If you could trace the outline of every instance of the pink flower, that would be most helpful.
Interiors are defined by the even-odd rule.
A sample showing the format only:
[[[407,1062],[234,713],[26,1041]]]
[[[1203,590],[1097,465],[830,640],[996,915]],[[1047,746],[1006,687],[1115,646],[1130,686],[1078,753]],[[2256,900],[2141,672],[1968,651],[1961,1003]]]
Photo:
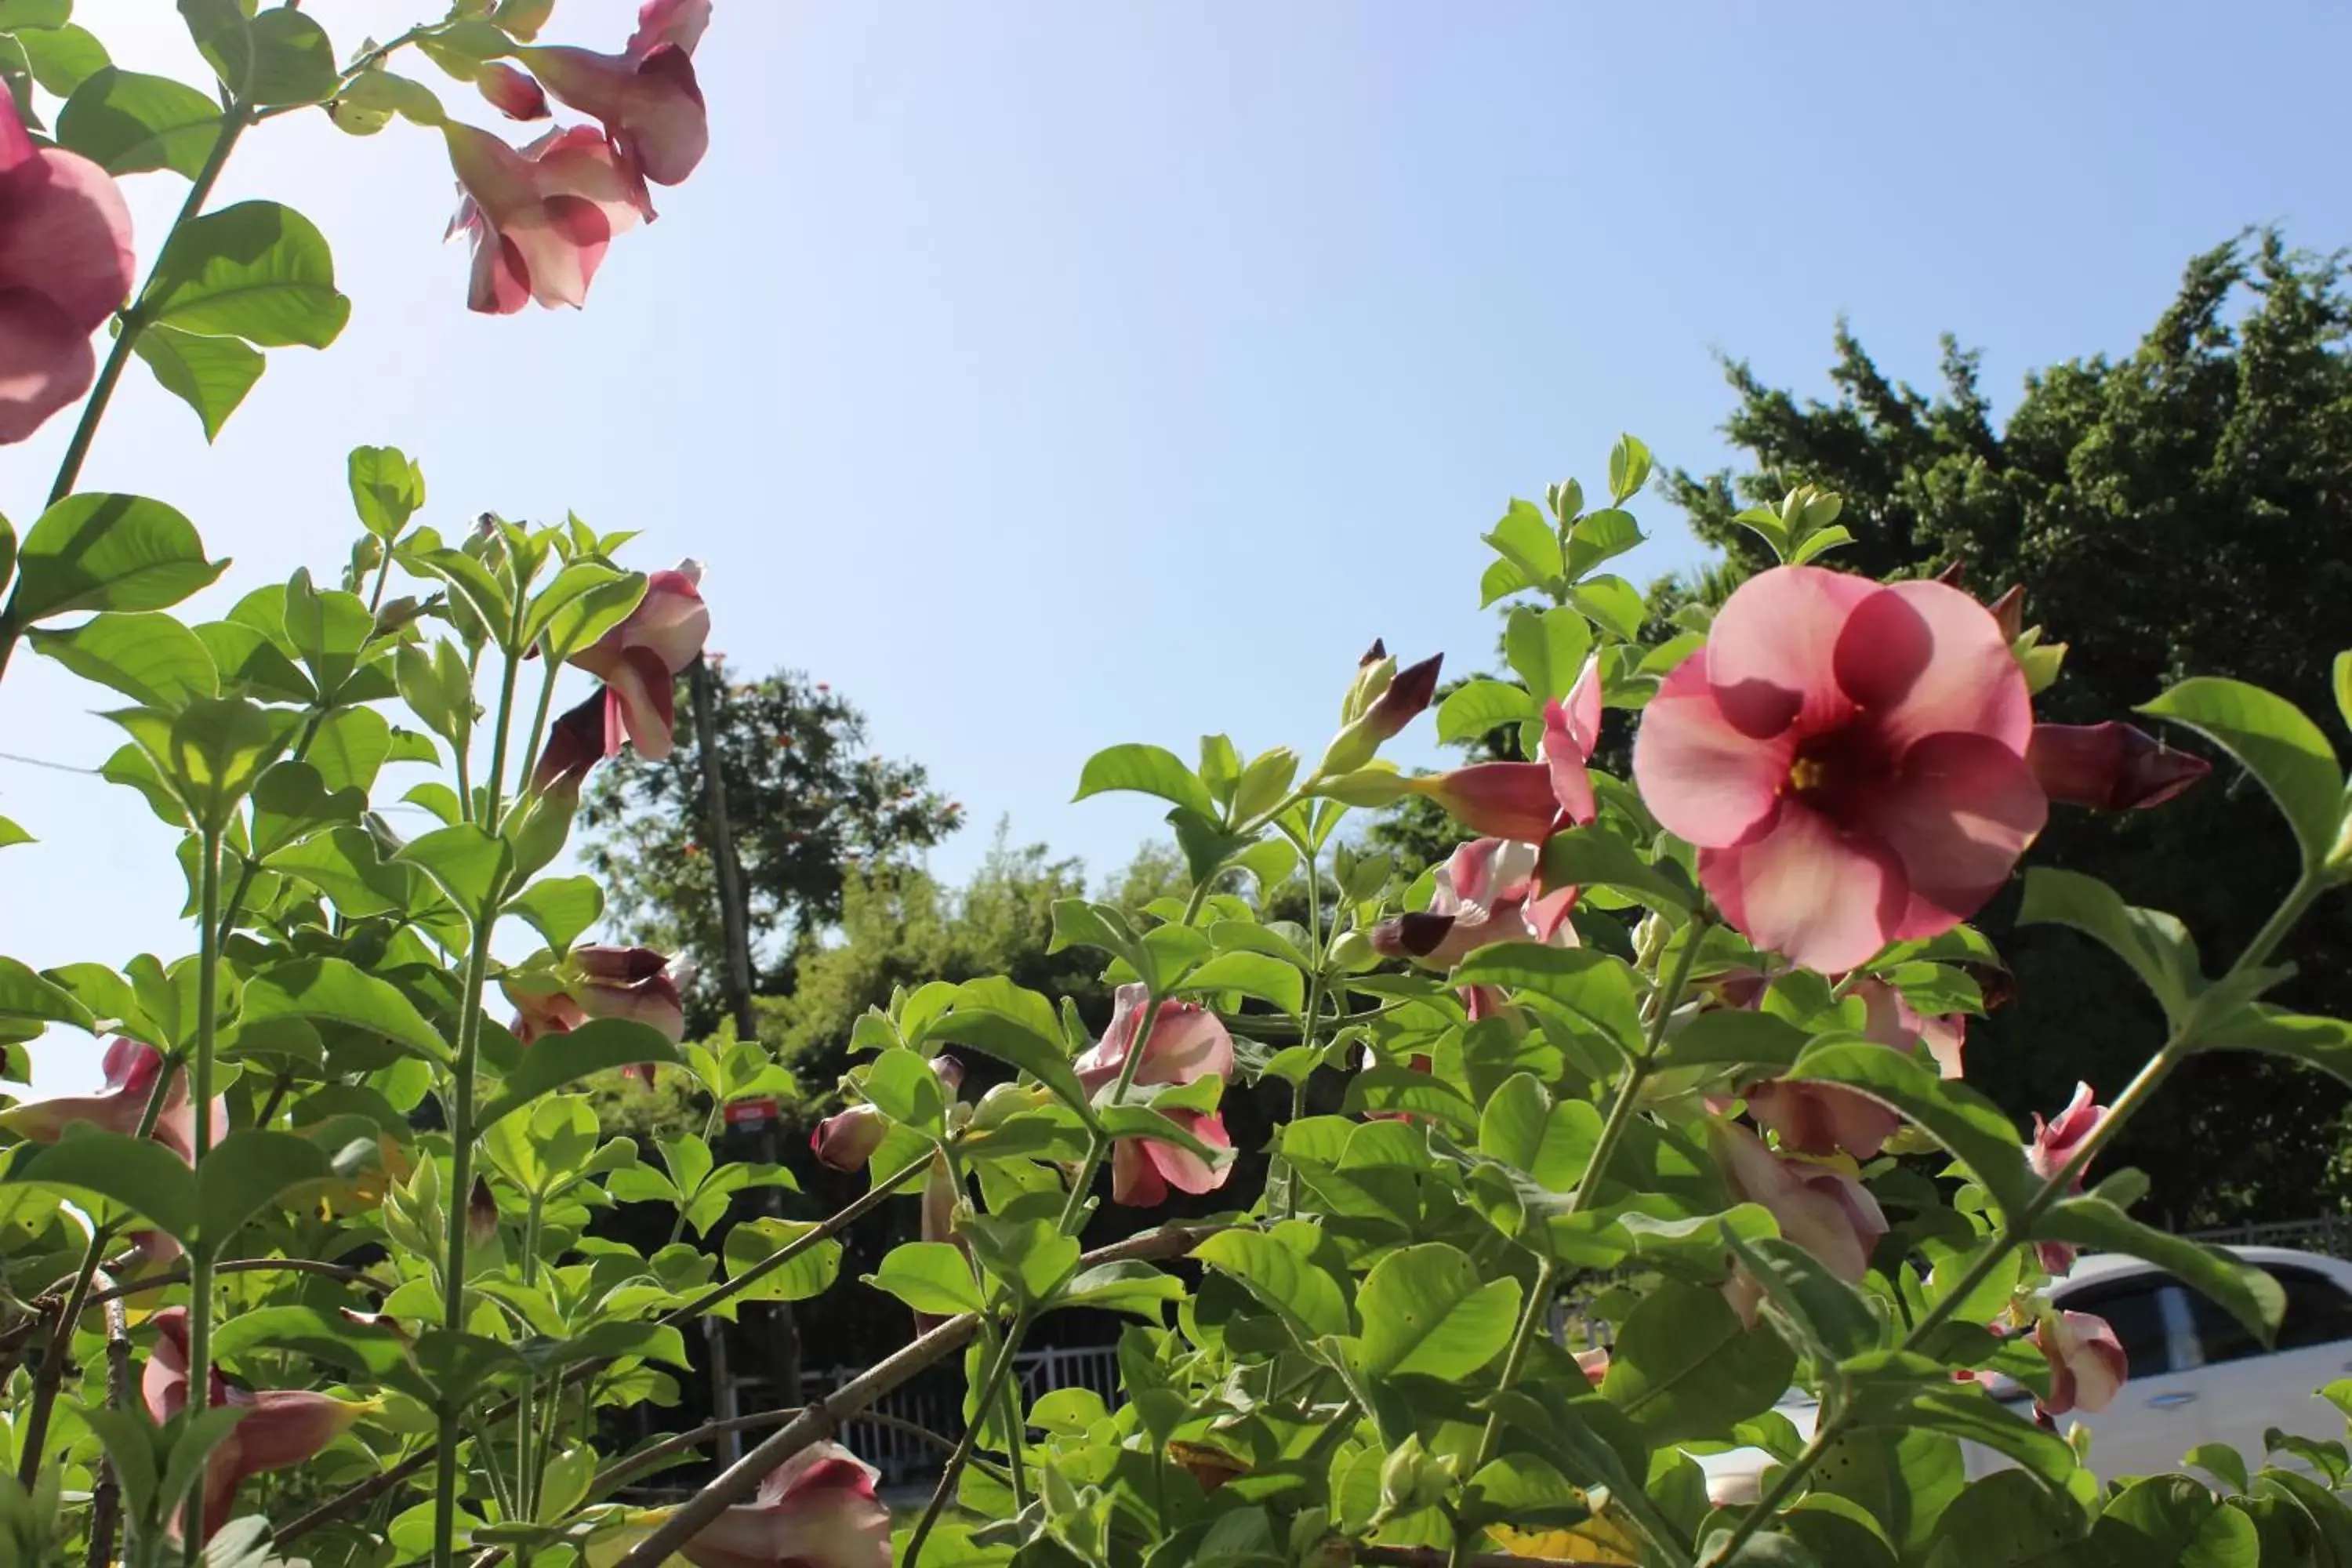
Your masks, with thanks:
[[[469,234],[475,249],[468,307],[480,313],[511,314],[534,299],[543,307],[581,306],[613,237],[655,215],[641,181],[591,127],[555,129],[520,151],[483,131],[452,121],[443,131],[464,197],[447,234]]]
[[[688,559],[673,569],[650,574],[644,597],[625,619],[571,661],[605,682],[604,732],[607,755],[616,754],[625,733],[642,757],[656,761],[667,756],[673,745],[675,679],[700,657],[709,628],[709,610],[698,589],[701,565]]]
[[[1435,888],[1429,910],[1395,916],[1375,927],[1367,937],[1374,951],[1387,957],[1402,957],[1433,970],[1448,970],[1474,950],[1497,942],[1518,941],[1561,946],[1576,945],[1575,931],[1566,920],[1579,890],[1574,886],[1539,893],[1536,881],[1540,854],[1531,843],[1483,838],[1462,845],[1434,876]]]
[[[1564,826],[1591,824],[1598,813],[1585,764],[1598,741],[1602,697],[1597,659],[1589,659],[1566,700],[1547,701],[1539,761],[1485,763],[1405,781],[1410,791],[1431,797],[1473,833],[1538,845]]]
[[[2126,1354],[2108,1322],[2095,1315],[2066,1311],[2046,1312],[2030,1336],[2049,1364],[2053,1392],[2040,1407],[2053,1416],[2078,1409],[2094,1413],[2105,1410],[2127,1379]]]
[[[2032,727],[2027,687],[1990,614],[1962,592],[1935,582],[1885,585],[1813,567],[1779,567],[1742,584],[1716,617],[1708,642],[1674,669],[1648,707],[1635,743],[1634,773],[1645,802],[1665,827],[1699,847],[1700,880],[1731,922],[1753,941],[1808,967],[1832,973],[1858,966],[1889,942],[1938,935],[1976,911],[1998,889],[2044,823],[2048,804],[2024,759]]]
[[[652,1026],[674,1043],[684,1039],[682,988],[692,982],[692,964],[645,948],[585,943],[573,951],[558,974],[536,973],[502,980],[501,987],[519,1012],[511,1029],[520,1043],[527,1046],[544,1037],[569,1033],[593,1018],[625,1018]],[[639,1078],[650,1086],[655,1074],[652,1063],[624,1067],[622,1076]]]
[[[2110,1115],[2108,1108],[2094,1103],[2094,1092],[2086,1083],[2078,1083],[2071,1101],[2054,1120],[2047,1122],[2036,1112],[2033,1137],[2026,1150],[2028,1163],[2035,1174],[2046,1182],[2054,1178],[2070,1163],[2082,1142]],[[2043,1241],[2036,1244],[2037,1258],[2044,1270],[2054,1277],[2069,1273],[2077,1255],[2077,1247],[2065,1242]],[[2083,1184],[2079,1172],[2069,1191],[2081,1192]]]
[[[0,445],[25,441],[51,416],[79,398],[91,385],[97,365],[89,338],[126,300],[134,283],[135,263],[130,215],[116,184],[97,163],[69,152],[36,146],[23,123],[12,93],[0,97]]]
[[[2041,787],[2052,800],[2104,811],[2147,810],[2169,801],[2202,780],[2211,771],[2209,761],[2168,747],[2129,724],[2112,721],[2091,726],[2037,724],[2033,730],[2026,758]]]
[[[821,1122],[811,1135],[811,1149],[820,1163],[830,1169],[847,1173],[862,1169],[888,1132],[888,1122],[879,1110],[869,1104],[854,1106]]]
[[[1556,700],[1546,702],[1541,758],[1549,771],[1555,798],[1568,822],[1589,826],[1597,816],[1597,806],[1586,766],[1598,743],[1601,719],[1601,690],[1598,659],[1592,657],[1586,662],[1564,703]]]
[[[163,1053],[152,1045],[120,1037],[110,1040],[102,1059],[106,1085],[97,1095],[60,1097],[23,1104],[0,1113],[0,1123],[31,1142],[56,1142],[70,1124],[79,1122],[125,1136],[135,1136],[164,1061]],[[185,1069],[175,1070],[150,1136],[192,1164],[194,1159],[195,1111],[189,1100]],[[211,1108],[211,1140],[216,1142],[229,1128],[226,1100],[215,1097]]]
[[[1861,1092],[1832,1084],[1774,1079],[1745,1089],[1748,1110],[1759,1126],[1777,1134],[1780,1147],[1793,1152],[1821,1156],[1843,1152],[1861,1161],[1874,1158],[1902,1124],[1901,1116]],[[1913,1010],[1898,990],[1874,977],[1854,984],[1851,994],[1864,1000],[1866,1011],[1864,1034],[1878,1043],[1910,1055],[1925,1045],[1946,1078],[1958,1078],[1964,1022],[1958,1016],[1929,1020]]]
[[[1856,1284],[1866,1275],[1871,1252],[1890,1227],[1875,1198],[1855,1175],[1835,1164],[1776,1154],[1746,1127],[1714,1120],[1708,1129],[1711,1146],[1734,1202],[1759,1203],[1772,1214],[1782,1237],[1806,1251],[1841,1279]]]
[[[1598,1388],[1606,1377],[1612,1362],[1612,1352],[1606,1347],[1596,1347],[1574,1352],[1575,1363],[1593,1387]]]
[[[731,1507],[681,1547],[681,1554],[697,1568],[890,1568],[890,1513],[875,1490],[878,1473],[836,1443],[817,1443],[792,1457],[766,1478],[751,1504]]]
[[[483,64],[475,80],[485,100],[511,120],[526,121],[549,118],[551,113],[545,93],[538,82],[526,73],[498,60]]]
[[[231,1384],[215,1367],[210,1373],[207,1406],[241,1408],[243,1415],[209,1454],[202,1487],[203,1537],[207,1540],[229,1519],[236,1488],[248,1476],[296,1467],[314,1457],[375,1405],[373,1401],[352,1402],[303,1390],[249,1391]],[[176,1305],[157,1313],[152,1321],[159,1333],[142,1376],[142,1394],[150,1416],[160,1426],[182,1413],[187,1405],[189,1375],[186,1309]]]
[[[639,26],[623,54],[610,55],[575,47],[542,47],[518,51],[558,100],[598,120],[624,156],[650,181],[666,185],[682,183],[698,163],[708,148],[708,119],[690,57],[709,20],[708,0],[650,0],[640,11]]]
[[[1234,1065],[1231,1037],[1213,1013],[1194,1003],[1162,1001],[1130,1082],[1135,1085],[1180,1086],[1213,1074],[1229,1080]],[[1152,1139],[1122,1139],[1115,1145],[1112,1161],[1114,1202],[1148,1207],[1165,1201],[1171,1186],[1197,1194],[1220,1188],[1232,1172],[1230,1160],[1213,1163],[1182,1146]],[[1114,1016],[1103,1037],[1073,1063],[1082,1085],[1092,1094],[1116,1083],[1139,1033],[1148,990],[1139,984],[1121,986],[1116,994]],[[1232,1144],[1218,1114],[1171,1109],[1160,1113],[1213,1149],[1229,1149]]]

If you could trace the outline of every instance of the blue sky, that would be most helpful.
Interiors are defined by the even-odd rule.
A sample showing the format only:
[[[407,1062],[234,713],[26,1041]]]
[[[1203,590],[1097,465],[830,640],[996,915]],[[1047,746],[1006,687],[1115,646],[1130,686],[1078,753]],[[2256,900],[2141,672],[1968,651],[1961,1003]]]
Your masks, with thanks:
[[[1630,428],[1670,464],[1721,463],[1719,350],[1815,392],[1841,311],[1892,372],[1930,375],[1943,329],[1985,349],[1987,386],[2005,402],[2032,364],[2129,345],[2163,304],[2188,254],[2264,221],[2316,247],[2352,241],[2335,117],[2352,17],[2341,5],[1115,5],[825,6],[721,0],[697,63],[712,113],[712,153],[652,226],[616,241],[585,312],[467,315],[462,247],[439,243],[453,192],[438,137],[402,125],[357,142],[308,114],[263,127],[233,163],[222,195],[288,200],[328,232],[354,314],[331,352],[284,351],[211,450],[190,416],[134,370],[83,478],[175,503],[236,566],[200,611],[303,563],[331,570],[349,546],[342,454],[355,443],[396,443],[423,459],[444,530],[483,508],[645,530],[644,563],[702,557],[720,647],[740,668],[806,668],[866,709],[877,749],[922,760],[976,824],[933,861],[959,876],[983,852],[994,820],[1109,872],[1158,826],[1148,805],[1068,799],[1084,758],[1118,740],[1320,747],[1356,656],[1371,637],[1472,669],[1493,646],[1475,596],[1484,531],[1508,500],[1571,472],[1597,486],[1610,442]],[[171,836],[133,800],[82,777],[2,763],[0,808],[44,840],[9,851],[0,949],[38,964],[185,950]],[[0,690],[5,751],[90,765],[118,743],[96,691],[21,656]],[[157,0],[83,0],[78,13],[128,64],[189,76],[202,68]],[[0,456],[0,510],[28,525],[64,443],[67,421]],[[617,47],[634,7],[618,0],[561,0],[549,39]],[[395,0],[317,0],[341,49],[425,14]],[[1677,518],[1650,500],[1637,580],[1694,558]],[[184,190],[174,175],[129,181],[150,247]],[[478,124],[502,123],[460,85],[444,101]]]

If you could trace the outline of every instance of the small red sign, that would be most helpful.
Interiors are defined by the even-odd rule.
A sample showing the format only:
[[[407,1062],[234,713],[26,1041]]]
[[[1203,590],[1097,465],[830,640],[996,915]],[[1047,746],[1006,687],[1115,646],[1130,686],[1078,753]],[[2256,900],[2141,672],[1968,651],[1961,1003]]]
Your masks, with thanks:
[[[725,1108],[725,1121],[731,1126],[753,1124],[775,1119],[779,1111],[778,1102],[772,1097],[761,1096],[732,1100]]]

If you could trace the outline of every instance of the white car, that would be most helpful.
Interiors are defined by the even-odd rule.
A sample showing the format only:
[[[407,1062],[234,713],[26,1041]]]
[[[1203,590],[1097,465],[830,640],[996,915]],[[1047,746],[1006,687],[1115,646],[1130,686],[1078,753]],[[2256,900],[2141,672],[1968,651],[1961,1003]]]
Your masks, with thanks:
[[[2346,1416],[2314,1391],[2352,1374],[2352,1262],[2276,1247],[2241,1247],[2230,1252],[2273,1275],[2284,1290],[2287,1304],[2274,1350],[2267,1351],[2227,1311],[2168,1272],[2136,1258],[2116,1255],[2086,1256],[2046,1293],[2063,1310],[2095,1314],[2110,1322],[2127,1356],[2128,1379],[2106,1411],[2063,1417],[2062,1426],[2090,1429],[2092,1467],[2105,1479],[2178,1470],[2186,1453],[2202,1444],[2221,1443],[2240,1450],[2251,1470],[2262,1465],[2265,1433],[2273,1426],[2298,1436],[2342,1439]],[[1715,1502],[1735,1506],[1758,1498],[1763,1475],[1776,1461],[1758,1448],[1696,1456]],[[1819,1409],[1810,1395],[1793,1394],[1777,1408],[1809,1437]],[[1970,1476],[1982,1475],[2006,1462],[1972,1446],[1967,1453]]]

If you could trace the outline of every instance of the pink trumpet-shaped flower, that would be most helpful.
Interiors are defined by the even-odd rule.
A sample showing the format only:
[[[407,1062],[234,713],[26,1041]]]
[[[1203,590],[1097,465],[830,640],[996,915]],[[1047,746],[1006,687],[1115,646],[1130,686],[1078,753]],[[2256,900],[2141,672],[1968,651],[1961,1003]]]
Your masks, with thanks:
[[[1891,941],[1929,937],[1958,925],[1994,894],[2044,824],[2048,803],[2024,757],[2033,729],[2027,687],[1990,614],[1967,595],[1937,582],[1907,582],[1886,586],[1821,568],[1777,567],[1742,584],[1717,616],[1706,645],[1675,667],[1648,707],[1635,742],[1634,773],[1646,804],[1668,829],[1698,847],[1701,881],[1731,922],[1756,943],[1828,973],[1856,967]]]
[[[1792,1152],[1819,1155],[1844,1152],[1861,1161],[1874,1158],[1903,1123],[1900,1115],[1867,1095],[1838,1085],[1777,1079],[1745,1089],[1748,1110],[1759,1125],[1777,1134],[1780,1146]],[[1906,1054],[1927,1047],[1944,1078],[1959,1078],[1964,1021],[1959,1016],[1930,1019],[1916,1013],[1897,989],[1874,977],[1856,982],[1850,993],[1864,1002],[1866,1037]]]
[[[1566,700],[1546,702],[1540,761],[1485,763],[1407,780],[1407,788],[1433,799],[1463,826],[1479,835],[1539,845],[1562,826],[1590,825],[1598,811],[1585,765],[1599,740],[1601,695],[1598,661],[1589,660]]]
[[[2085,1083],[2078,1083],[2073,1098],[2056,1118],[2047,1122],[2036,1112],[2033,1137],[2026,1150],[2029,1167],[2045,1182],[2053,1178],[2071,1162],[2082,1142],[2110,1115],[2108,1108],[2095,1103],[2094,1090]],[[2069,1273],[2077,1255],[2077,1247],[2065,1242],[2043,1241],[2035,1244],[2038,1259],[2044,1270],[2054,1277]],[[2081,1192],[2083,1184],[2079,1172],[2069,1190]]]
[[[1387,957],[1402,957],[1433,970],[1448,970],[1473,951],[1496,942],[1517,941],[1575,946],[1575,931],[1566,920],[1579,890],[1572,887],[1538,894],[1536,883],[1540,854],[1532,844],[1485,837],[1464,844],[1434,875],[1434,890],[1429,910],[1399,915],[1374,927],[1368,939],[1374,951]]]
[[[97,367],[90,337],[128,298],[136,275],[131,217],[117,184],[99,164],[70,152],[36,146],[22,121],[13,94],[0,92],[0,444],[19,443],[89,388]]]
[[[2203,758],[2167,746],[2130,724],[2112,721],[2091,726],[2036,724],[2026,756],[2039,784],[2052,800],[2104,811],[2147,810],[2175,798],[2208,775],[2211,765]]]
[[[526,121],[549,118],[551,113],[545,92],[530,75],[502,62],[491,61],[481,66],[475,83],[488,102],[512,120]]]
[[[708,151],[708,117],[691,58],[709,19],[708,0],[653,0],[641,9],[638,26],[623,54],[612,55],[575,47],[542,47],[519,51],[555,98],[601,121],[608,136],[633,165],[656,184],[677,184],[688,177]]]
[[[1213,1074],[1230,1080],[1234,1066],[1231,1037],[1213,1013],[1194,1003],[1162,1001],[1129,1083],[1143,1086],[1180,1086]],[[1114,1202],[1146,1207],[1164,1202],[1171,1186],[1195,1194],[1221,1188],[1232,1171],[1230,1159],[1213,1163],[1181,1145],[1154,1139],[1121,1139],[1115,1146],[1112,1161]],[[1149,992],[1142,984],[1121,985],[1116,995],[1114,1016],[1103,1037],[1074,1062],[1079,1080],[1091,1094],[1116,1083],[1139,1035]],[[1218,1114],[1187,1110],[1160,1111],[1180,1129],[1213,1148],[1230,1149],[1231,1142]]]
[[[1841,1279],[1855,1284],[1866,1275],[1871,1253],[1890,1226],[1874,1197],[1857,1177],[1833,1164],[1774,1153],[1752,1132],[1740,1125],[1718,1121],[1709,1122],[1710,1144],[1734,1201],[1758,1203],[1772,1214],[1783,1237],[1803,1249]]]
[[[890,1511],[876,1493],[878,1472],[837,1444],[827,1440],[803,1449],[769,1475],[751,1503],[730,1507],[683,1545],[679,1553],[697,1568],[890,1568]]]
[[[2049,1364],[2053,1392],[2041,1407],[2053,1416],[2078,1409],[2094,1413],[2105,1410],[2127,1379],[2127,1358],[2110,1324],[2094,1314],[2053,1310],[2042,1318],[2030,1336]]]
[[[593,129],[583,125],[552,131],[519,151],[486,132],[453,121],[443,127],[451,159],[464,196],[447,235],[468,234],[475,255],[467,306],[478,313],[509,314],[534,300],[543,307],[581,306],[613,237],[655,216],[642,181]]]
[[[1154,1138],[1122,1138],[1115,1145],[1112,1159],[1112,1196],[1114,1203],[1135,1207],[1153,1207],[1166,1202],[1171,1187],[1198,1195],[1222,1187],[1233,1171],[1229,1158],[1213,1163],[1186,1147]],[[1219,1114],[1172,1109],[1158,1112],[1204,1144],[1218,1150],[1231,1150],[1231,1141]]]
[[[820,1122],[811,1135],[811,1148],[820,1163],[830,1169],[846,1173],[862,1169],[888,1133],[888,1122],[882,1113],[869,1103],[853,1106]]]
[[[674,1043],[683,1039],[685,1029],[682,992],[695,973],[691,963],[646,948],[585,944],[575,949],[557,974],[533,973],[500,983],[518,1013],[511,1028],[519,1042],[527,1046],[545,1037],[567,1034],[593,1018],[623,1018],[648,1025]],[[623,1068],[623,1075],[653,1082],[654,1068],[649,1062]]]
[[[606,709],[603,728],[607,755],[616,754],[624,734],[649,760],[664,759],[672,749],[675,717],[675,679],[701,656],[709,629],[709,612],[698,589],[701,565],[688,559],[675,568],[650,574],[643,598],[626,619],[570,661],[604,680]]]
[[[126,1136],[135,1136],[164,1062],[163,1053],[152,1045],[120,1037],[110,1041],[102,1059],[105,1086],[94,1095],[60,1097],[22,1104],[0,1113],[0,1124],[32,1142],[56,1142],[68,1126],[78,1122]],[[175,1069],[150,1135],[192,1165],[194,1158],[195,1110],[189,1100],[185,1069]],[[218,1142],[229,1128],[226,1100],[215,1098],[211,1106],[211,1142]]]
[[[233,1385],[215,1368],[210,1374],[206,1406],[241,1409],[245,1413],[208,1455],[201,1492],[204,1537],[206,1541],[228,1520],[236,1489],[247,1477],[300,1465],[320,1452],[359,1418],[375,1407],[373,1401],[348,1401],[301,1389],[250,1391]],[[182,1413],[188,1405],[189,1365],[186,1308],[174,1306],[157,1313],[152,1321],[159,1333],[142,1376],[142,1394],[150,1416],[160,1426]]]

